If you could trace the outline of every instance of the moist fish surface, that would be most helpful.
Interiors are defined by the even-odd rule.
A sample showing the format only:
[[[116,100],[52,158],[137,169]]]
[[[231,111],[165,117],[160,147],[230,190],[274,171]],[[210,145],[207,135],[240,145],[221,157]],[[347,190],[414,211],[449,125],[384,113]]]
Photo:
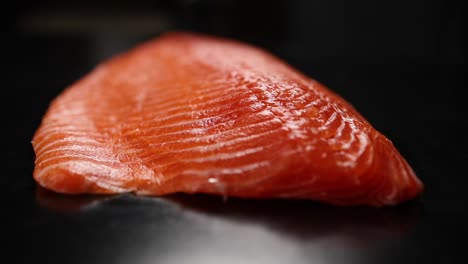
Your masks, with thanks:
[[[141,44],[102,63],[85,76],[64,90],[51,104],[33,138],[32,144],[36,155],[34,178],[41,186],[59,193],[100,193],[107,194],[131,192],[141,195],[157,196],[174,193],[206,193],[228,197],[306,199],[337,205],[368,205],[375,206],[392,205],[416,198],[423,191],[423,185],[390,140],[380,133],[346,101],[319,82],[308,77],[266,51],[236,41],[190,33],[172,32]]]

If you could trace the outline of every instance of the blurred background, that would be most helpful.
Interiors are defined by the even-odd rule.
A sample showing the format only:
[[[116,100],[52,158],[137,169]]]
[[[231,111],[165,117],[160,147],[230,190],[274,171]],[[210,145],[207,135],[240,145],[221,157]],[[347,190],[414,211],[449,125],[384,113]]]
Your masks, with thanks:
[[[356,107],[374,126],[392,140],[426,185],[426,191],[422,199],[424,210],[438,217],[428,217],[421,232],[406,243],[416,251],[402,251],[400,258],[436,260],[455,258],[453,252],[457,247],[438,248],[438,244],[427,238],[432,237],[440,241],[459,241],[461,235],[467,232],[465,187],[468,182],[465,168],[467,141],[464,130],[467,124],[465,98],[461,93],[466,87],[466,9],[463,1],[421,0],[372,1],[318,0],[303,1],[183,0],[133,0],[129,1],[18,1],[1,5],[4,22],[4,53],[6,102],[1,107],[7,117],[4,132],[8,139],[1,142],[7,162],[8,179],[4,193],[7,198],[19,205],[16,210],[20,217],[38,215],[18,208],[34,209],[34,183],[31,178],[34,156],[30,142],[31,138],[51,100],[66,87],[87,73],[98,63],[107,58],[168,31],[177,30],[201,32],[236,39],[264,48],[341,95]],[[432,252],[426,258],[422,252]]]

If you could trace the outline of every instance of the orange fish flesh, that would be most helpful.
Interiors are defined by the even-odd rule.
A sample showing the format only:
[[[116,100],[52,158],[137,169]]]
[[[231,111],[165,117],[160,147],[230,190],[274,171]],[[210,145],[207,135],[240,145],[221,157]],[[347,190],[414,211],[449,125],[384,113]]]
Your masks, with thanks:
[[[306,76],[267,52],[236,41],[188,33],[167,33],[102,63],[86,76],[69,87],[53,101],[34,136],[32,143],[36,154],[34,178],[43,187],[61,193],[103,193],[107,194],[131,192],[141,195],[157,196],[179,192],[216,194],[228,197],[306,199],[337,205],[368,205],[375,206],[392,205],[418,197],[424,186],[390,140],[380,133],[346,101],[317,81]]]

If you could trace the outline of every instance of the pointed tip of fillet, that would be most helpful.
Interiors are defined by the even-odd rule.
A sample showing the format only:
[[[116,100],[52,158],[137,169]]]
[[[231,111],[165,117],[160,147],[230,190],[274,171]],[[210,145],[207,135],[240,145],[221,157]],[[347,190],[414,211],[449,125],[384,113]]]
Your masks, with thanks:
[[[46,169],[38,168],[34,170],[33,176],[37,183],[43,187],[58,193],[71,194],[82,194],[87,193],[102,194],[123,193],[131,191],[130,189],[120,187],[111,180],[110,179],[97,182],[94,178],[92,173],[88,172],[89,169],[96,169],[96,175],[108,175],[110,174],[101,169],[92,166],[88,163],[79,161],[73,162],[63,162],[47,168]]]
[[[59,165],[44,172],[43,170],[35,169],[33,176],[36,181],[43,187],[58,193],[75,194],[83,192],[83,187],[88,184],[85,176],[77,173],[71,173],[69,169],[66,165],[61,166]]]
[[[398,151],[390,140],[383,136],[379,135],[375,143],[376,155],[372,172],[376,177],[380,177],[383,184],[378,186],[382,189],[376,188],[376,200],[379,205],[393,205],[414,199],[421,195],[424,189],[424,186],[422,182],[417,176],[411,167]]]

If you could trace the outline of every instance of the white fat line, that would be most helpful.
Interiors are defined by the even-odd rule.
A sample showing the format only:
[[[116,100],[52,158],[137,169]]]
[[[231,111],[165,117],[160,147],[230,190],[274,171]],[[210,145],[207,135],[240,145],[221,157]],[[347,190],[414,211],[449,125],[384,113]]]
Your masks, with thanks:
[[[196,109],[201,107],[205,108],[194,113],[200,113],[204,111],[214,109],[219,102],[224,102],[223,106],[218,108],[222,111],[222,107],[230,107],[226,102],[233,102],[232,98],[227,97],[231,95],[226,95],[220,99],[219,96],[210,101],[200,102],[195,104],[191,104],[182,102],[178,102],[175,106],[170,108],[162,107],[157,107],[157,108],[147,104],[144,106],[145,112],[134,115],[129,116],[128,120],[141,120],[153,118],[158,111],[161,110],[167,118],[158,119],[157,121],[165,121],[163,120],[174,118],[174,116],[182,116],[186,115],[191,116],[193,115],[192,109]],[[247,93],[247,95],[239,100],[236,99],[235,101],[244,101],[248,102],[249,97]]]
[[[92,155],[88,155],[81,153],[74,153],[72,154],[67,154],[59,155],[51,157],[41,160],[40,157],[36,160],[36,165],[37,167],[43,164],[54,160],[58,160],[64,158],[68,158],[72,159],[73,158],[75,162],[81,162],[87,160],[85,161],[92,162],[97,164],[99,163],[108,164],[110,165],[119,163],[119,161],[113,158],[109,159],[104,159],[100,157],[98,158]]]
[[[52,148],[65,147],[60,145],[63,144],[66,146],[74,146],[79,144],[79,145],[83,146],[98,147],[103,145],[99,143],[99,142],[91,138],[87,137],[76,137],[70,136],[72,137],[67,137],[60,139],[51,141],[51,142],[41,147],[37,144],[35,147],[36,154],[40,154],[44,152],[42,151],[47,151]]]
[[[253,154],[260,152],[266,148],[262,146],[261,147],[257,147],[228,153],[216,153],[216,154],[204,157],[195,158],[189,159],[185,159],[181,162],[188,163],[190,162],[199,163],[217,161],[223,161],[230,160]]]
[[[262,162],[257,162],[249,164],[236,167],[226,168],[213,169],[205,170],[199,170],[191,169],[185,170],[180,173],[182,175],[208,176],[229,175],[241,174],[263,167],[270,165],[270,161],[260,161]]]
[[[80,132],[65,130],[63,131],[55,131],[46,135],[42,138],[40,140],[36,139],[42,135],[35,135],[34,138],[36,138],[34,147],[37,149],[41,148],[43,144],[47,143],[45,147],[50,144],[54,143],[58,140],[62,140],[71,137],[77,137],[77,136],[85,138],[86,137],[91,139],[92,138],[104,138],[103,134],[96,132],[90,132],[84,131]],[[57,134],[62,134],[62,138],[61,139],[51,140],[51,143],[48,139],[52,137],[59,135]]]
[[[176,149],[177,150],[171,149],[169,152],[172,154],[177,154],[195,152],[203,152],[214,151],[223,147],[227,147],[232,146],[236,144],[254,140],[259,138],[279,132],[284,131],[280,128],[275,128],[277,129],[270,130],[260,133],[252,135],[239,137],[235,138],[225,141],[207,145],[206,144],[188,148]],[[142,157],[144,163],[155,159],[153,155],[148,153],[148,157]]]
[[[155,99],[145,103],[145,109],[154,105],[157,105],[158,107],[152,109],[153,111],[164,110],[164,112],[167,108],[171,108],[174,106],[181,106],[181,99],[186,93],[178,93],[172,98],[168,97],[168,98],[155,97]],[[219,98],[220,94],[226,97],[231,96],[233,91],[238,91],[240,87],[234,85],[229,88],[225,89],[221,88],[214,88],[213,93],[215,98]],[[203,96],[203,100],[205,100],[206,96],[211,95],[211,93],[199,92],[198,95]],[[206,100],[197,104],[195,105],[202,105],[206,104]],[[196,98],[197,94],[192,94],[191,98]],[[187,104],[182,104],[185,105]]]
[[[258,109],[252,109],[252,105],[248,105],[241,108],[235,109],[235,110],[216,115],[203,118],[199,119],[193,117],[194,114],[200,114],[206,112],[206,110],[201,110],[195,113],[183,113],[179,115],[173,116],[168,117],[159,119],[156,121],[157,123],[174,119],[184,116],[191,120],[170,124],[172,125],[157,126],[155,123],[154,127],[149,129],[149,131],[165,129],[172,129],[180,127],[182,127],[185,125],[194,125],[198,123],[202,123],[203,121],[207,121],[227,115],[246,110],[256,110],[258,111]],[[229,108],[229,106],[225,106],[223,107]],[[225,110],[223,109],[220,109],[217,111],[221,110]],[[253,112],[252,112],[254,114],[258,112]],[[213,109],[208,109],[211,110]]]
[[[353,153],[346,153],[342,155],[348,158],[348,160],[346,161],[338,161],[337,164],[338,165],[345,167],[352,167],[356,166],[356,163],[358,159],[364,152],[369,144],[369,140],[366,134],[360,132],[357,136],[359,144],[359,147],[357,152]]]
[[[70,173],[74,173],[77,169],[81,170],[86,169],[83,175],[86,174],[107,174],[118,171],[120,170],[105,164],[99,164],[95,162],[82,160],[78,161],[74,160],[69,160],[71,161],[66,161],[60,162],[56,164],[51,164],[41,169],[37,174],[37,178],[42,178],[42,176],[46,174],[51,170],[58,168],[62,168],[66,169],[70,171]]]
[[[174,136],[190,134],[195,136],[186,138],[174,141],[176,142],[188,142],[195,138],[198,140],[202,140],[206,138],[209,138],[213,135],[208,135],[200,136],[201,128],[193,128],[195,129],[165,133],[147,137],[146,139],[151,141],[156,139],[165,137],[170,136]],[[255,127],[264,125],[268,123],[274,122],[278,122],[282,123],[283,122],[279,119],[275,117],[274,118],[263,120],[260,122],[239,127],[232,128],[221,132],[215,135],[223,135],[238,131],[242,131],[246,129],[255,128]],[[209,128],[210,130],[216,128],[223,126],[227,123],[232,122],[230,119],[225,121],[217,124]],[[245,119],[253,115],[257,115],[263,112],[264,111],[253,113],[247,116],[243,117]],[[165,143],[171,143],[169,141]]]
[[[51,125],[47,124],[46,126],[42,126],[39,131],[35,134],[36,137],[40,136],[44,134],[56,133],[73,132],[79,133],[84,132],[82,133],[87,133],[89,128],[93,129],[95,127],[93,126],[87,126],[86,129],[80,128],[82,126],[76,124],[72,125],[66,125],[62,124],[56,125]],[[92,133],[94,132],[89,132]]]
[[[44,152],[37,152],[36,155],[39,158],[50,154],[53,153],[65,151],[69,152],[73,152],[80,153],[78,152],[84,153],[88,153],[93,156],[100,155],[96,153],[99,152],[106,152],[110,149],[102,146],[96,147],[89,146],[73,145],[69,145],[67,146],[63,146],[47,150]]]

